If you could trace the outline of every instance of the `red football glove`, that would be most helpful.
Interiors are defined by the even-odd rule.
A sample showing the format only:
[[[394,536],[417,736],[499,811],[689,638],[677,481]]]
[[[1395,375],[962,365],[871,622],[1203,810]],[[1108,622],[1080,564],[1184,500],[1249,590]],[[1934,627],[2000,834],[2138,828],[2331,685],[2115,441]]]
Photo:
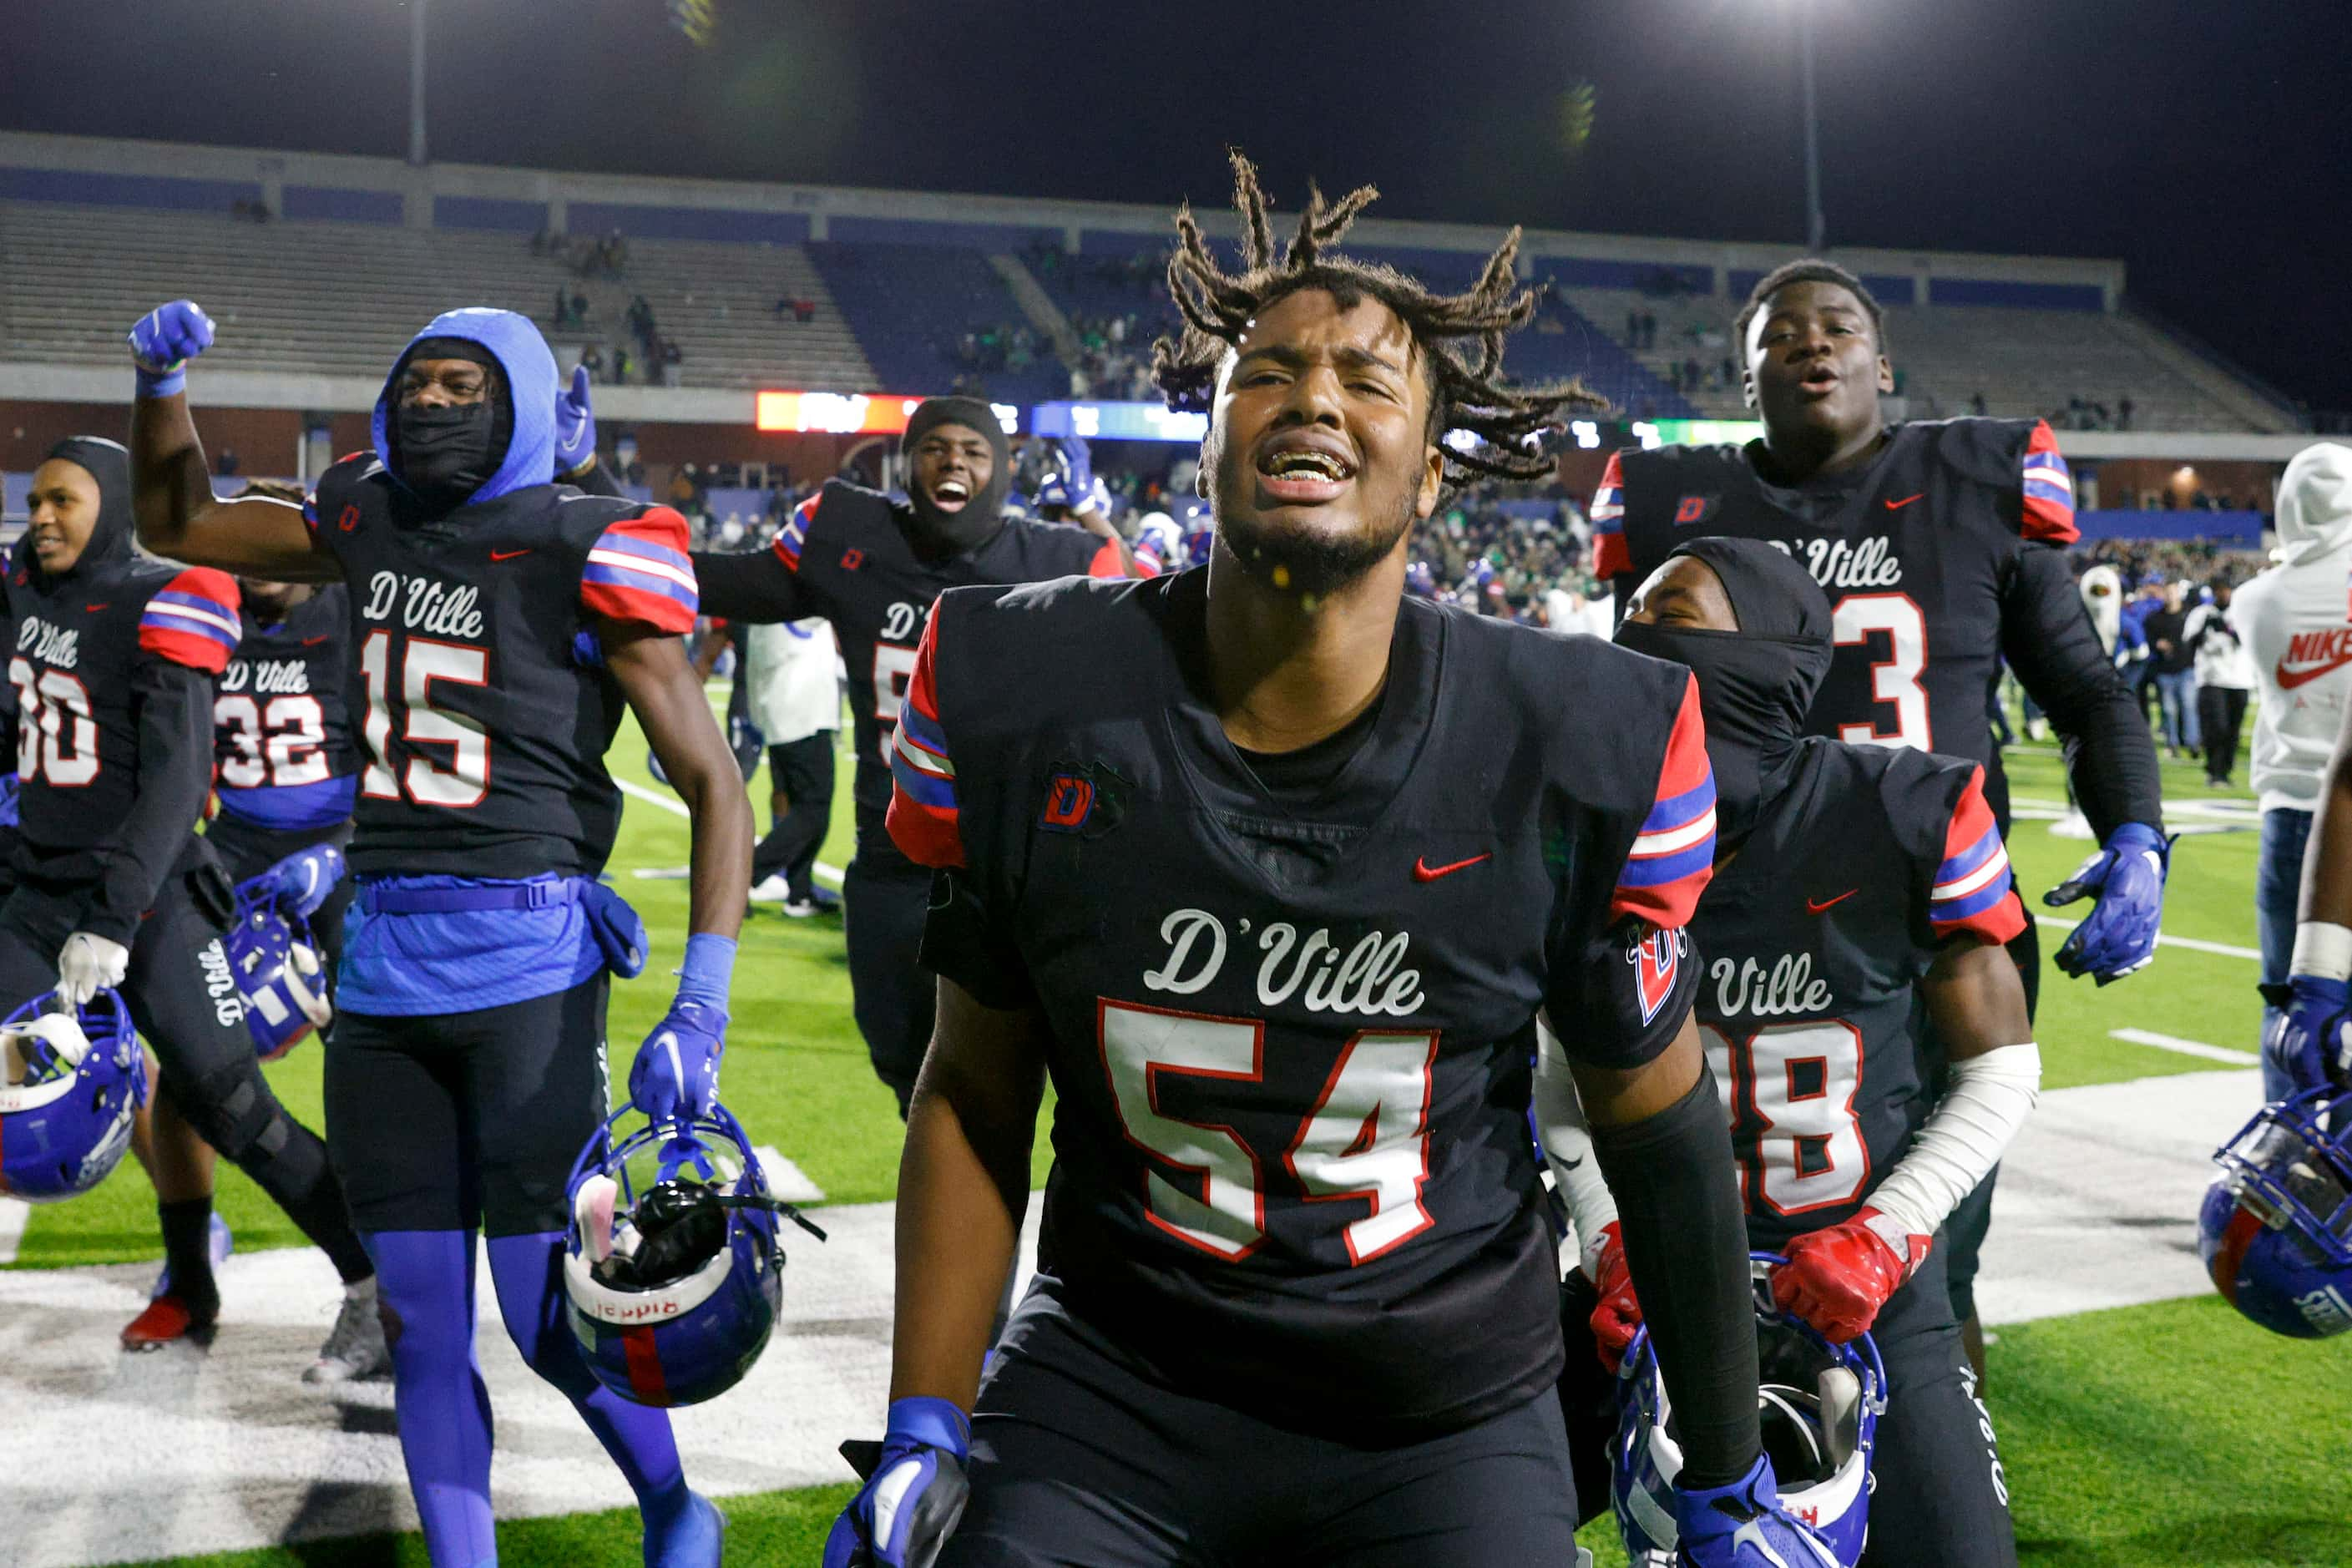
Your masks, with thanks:
[[[1784,1249],[1789,1262],[1774,1269],[1769,1281],[1774,1302],[1781,1311],[1800,1317],[1832,1342],[1844,1343],[1868,1330],[1884,1303],[1926,1260],[1933,1237],[1906,1232],[1874,1208],[1865,1206],[1847,1222],[1794,1237]]]
[[[1588,1267],[1601,1296],[1589,1320],[1601,1362],[1612,1373],[1616,1372],[1643,1320],[1622,1247],[1619,1224],[1613,1221],[1601,1229],[1599,1249]]]

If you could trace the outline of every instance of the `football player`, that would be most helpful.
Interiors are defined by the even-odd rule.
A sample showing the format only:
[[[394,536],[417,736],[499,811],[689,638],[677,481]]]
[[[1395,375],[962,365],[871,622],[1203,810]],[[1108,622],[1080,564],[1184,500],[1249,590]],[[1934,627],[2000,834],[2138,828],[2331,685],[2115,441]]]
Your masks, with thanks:
[[[608,1110],[604,1029],[608,971],[633,974],[644,962],[643,924],[596,877],[613,845],[622,803],[601,759],[625,710],[633,712],[693,815],[691,920],[676,1003],[636,1054],[630,1098],[651,1116],[709,1109],[716,1090],[735,936],[744,908],[751,833],[742,783],[683,650],[697,603],[683,519],[667,509],[587,495],[554,483],[558,399],[553,356],[527,319],[499,310],[455,310],[431,322],[394,363],[374,415],[374,448],[331,466],[308,506],[214,498],[185,397],[185,362],[212,342],[211,322],[184,300],[152,311],[130,334],[140,379],[132,426],[141,539],[162,553],[278,582],[345,583],[366,746],[349,857],[359,887],[346,936],[326,1086],[330,1139],[379,1274],[392,1335],[397,1425],[429,1552],[443,1565],[493,1562],[489,1406],[473,1356],[475,1233],[483,1230],[504,1323],[528,1363],[569,1396],[635,1491],[650,1563],[715,1563],[724,1521],[684,1479],[666,1413],[625,1400],[592,1377],[563,1322],[561,1263],[569,1168]]]
[[[1888,1406],[1876,1429],[1869,1563],[1963,1568],[2016,1563],[2001,1467],[1951,1311],[1936,1237],[1958,1202],[1988,1174],[2035,1102],[2041,1072],[2020,974],[2002,949],[2024,921],[1977,763],[1925,753],[1804,736],[1805,719],[1833,656],[1833,610],[1803,565],[1765,542],[1705,537],[1681,545],[1634,595],[1617,641],[1696,672],[1717,792],[1717,868],[1690,928],[1707,971],[1696,1005],[1700,1028],[1732,1124],[1752,1248],[1788,1256],[1771,1279],[1774,1300],[1837,1342],[1871,1333],[1888,1373]],[[1547,1048],[1537,1099],[1556,1178],[1570,1206],[1591,1287],[1570,1293],[1591,1316],[1570,1315],[1571,1365],[1563,1384],[1572,1426],[1590,1408],[1594,1359],[1573,1347],[1588,1338],[1612,1369],[1641,1321],[1608,1193],[1579,1131],[1566,1063]]]
[[[1811,731],[1843,741],[1939,752],[1982,764],[1987,798],[2006,837],[2009,793],[1986,710],[2002,658],[2063,740],[2074,795],[2103,847],[2044,900],[2057,905],[2095,894],[2097,902],[2055,954],[2061,971],[2107,984],[2146,964],[2154,953],[2168,858],[2154,743],[2082,607],[2064,547],[2076,542],[2071,479],[2046,423],[1969,417],[1886,426],[1878,398],[1894,388],[1881,308],[1858,278],[1826,261],[1806,258],[1762,278],[1736,321],[1746,397],[1766,432],[1748,445],[1627,450],[1613,455],[1591,509],[1597,573],[1613,579],[1621,613],[1634,589],[1684,538],[1715,534],[1769,540],[1794,553],[1832,596],[1837,652],[1809,721]],[[1948,1259],[1954,1301],[1982,1373],[1971,1286],[1991,1196],[1988,1186],[1954,1219]],[[2039,952],[2031,917],[2011,945],[2032,1005],[2039,984]]]
[[[216,681],[214,781],[217,808],[205,836],[232,883],[242,884],[284,864],[292,882],[314,879],[325,885],[315,891],[290,885],[324,962],[323,985],[330,992],[352,885],[341,873],[359,769],[345,689],[350,666],[341,585],[279,584],[240,578],[242,638]],[[158,1099],[140,1118],[134,1143],[164,1206],[210,1209],[215,1154],[169,1099]],[[388,1367],[371,1276],[353,1289],[364,1295],[304,1374],[306,1381],[327,1384],[372,1375]],[[154,1344],[181,1312],[162,1303],[180,1298],[167,1263],[152,1304],[126,1333],[126,1342]],[[301,504],[303,487],[259,479],[244,491]],[[226,1226],[215,1217],[213,1258],[226,1255]],[[331,853],[304,864],[289,859],[323,846]]]
[[[1450,298],[1329,250],[1374,192],[1311,201],[1286,253],[1276,250],[1253,168],[1237,158],[1246,270],[1226,273],[1187,210],[1170,283],[1191,327],[1154,354],[1171,404],[1212,405],[1201,478],[1218,521],[1210,568],[1147,581],[949,591],[932,613],[895,737],[889,831],[912,859],[942,869],[922,948],[940,978],[940,1022],[916,1095],[898,1186],[898,1300],[888,1429],[869,1481],[835,1527],[824,1563],[924,1563],[949,1531],[941,1565],[1318,1562],[1431,1567],[1576,1561],[1565,1432],[1549,1389],[1560,1365],[1556,1264],[1527,1124],[1537,1010],[1560,1021],[1599,1122],[1598,1155],[1632,1200],[1625,1226],[1636,1274],[1672,1304],[1654,1317],[1690,1460],[1679,1513],[1697,1563],[1764,1563],[1806,1533],[1781,1510],[1758,1437],[1751,1309],[1727,1136],[1688,1011],[1696,965],[1679,932],[1709,868],[1714,796],[1689,674],[1591,639],[1559,640],[1403,597],[1406,538],[1453,475],[1536,470],[1518,439],[1584,395],[1498,384],[1503,339],[1532,313],[1507,240],[1473,289]],[[1033,1124],[1049,1075],[1058,1094],[1039,1276],[980,1375],[1024,1205]]]
[[[194,833],[211,778],[214,684],[241,637],[237,585],[219,573],[140,558],[133,550],[131,472],[124,447],[110,439],[75,437],[57,445],[33,477],[29,525],[7,569],[20,815],[16,886],[0,910],[0,1005],[11,1007],[54,987],[78,1005],[100,989],[117,988],[161,1068],[161,1095],[196,1137],[245,1170],[335,1264],[346,1292],[318,1375],[352,1375],[381,1358],[374,1274],[321,1140],[285,1112],[262,1076],[220,935],[231,917],[231,890],[210,845]],[[129,1350],[212,1337],[220,1304],[213,1270],[210,1166],[196,1179],[168,1157],[155,1172],[168,1282],[121,1335]]]
[[[930,873],[895,847],[884,826],[891,791],[887,749],[933,601],[948,586],[1037,582],[1074,574],[1122,576],[1134,567],[1127,547],[1099,511],[1081,513],[1082,528],[1009,521],[1001,514],[1013,473],[1009,441],[990,405],[973,397],[936,397],[917,407],[901,441],[909,469],[905,500],[835,479],[795,508],[768,550],[738,554],[694,553],[704,613],[733,622],[769,623],[823,618],[833,624],[847,671],[856,761],[854,785],[857,846],[842,887],[855,1016],[877,1075],[892,1090],[904,1117],[933,1024],[935,984],[919,956]]]

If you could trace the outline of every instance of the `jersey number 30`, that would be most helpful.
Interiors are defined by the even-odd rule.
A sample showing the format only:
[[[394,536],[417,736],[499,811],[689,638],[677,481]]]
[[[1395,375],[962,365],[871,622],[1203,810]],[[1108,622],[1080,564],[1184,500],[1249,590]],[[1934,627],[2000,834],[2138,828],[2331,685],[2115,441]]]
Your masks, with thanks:
[[[1264,1022],[1171,1012],[1104,999],[1098,1008],[1098,1038],[1109,1086],[1127,1140],[1153,1161],[1146,1178],[1146,1217],[1161,1232],[1218,1258],[1235,1262],[1255,1252],[1265,1237],[1265,1173],[1259,1154],[1229,1126],[1171,1116],[1160,1108],[1163,1087],[1188,1078],[1249,1083],[1264,1078]],[[1391,1251],[1434,1224],[1419,1195],[1428,1177],[1428,1124],[1436,1033],[1362,1030],[1348,1041],[1317,1102],[1278,1159],[1308,1203],[1351,1200],[1370,1207],[1345,1226],[1342,1235],[1351,1264],[1360,1264]],[[1184,1175],[1172,1180],[1163,1165]]]
[[[481,647],[409,637],[398,652],[400,736],[409,752],[403,770],[395,776],[392,749],[395,700],[391,690],[395,656],[390,631],[372,630],[362,646],[361,660],[368,706],[363,735],[371,759],[362,777],[362,793],[373,798],[407,799],[418,805],[459,808],[475,806],[486,796],[490,763],[488,737],[478,721],[437,710],[431,703],[431,687],[437,681],[477,687],[487,686],[488,652]],[[422,745],[449,747],[447,765],[414,750]]]
[[[89,692],[81,679],[66,671],[46,668],[37,673],[29,659],[16,656],[10,663],[10,678],[18,697],[17,773],[25,784],[44,778],[52,787],[75,788],[89,785],[98,777],[100,763],[96,728]]]

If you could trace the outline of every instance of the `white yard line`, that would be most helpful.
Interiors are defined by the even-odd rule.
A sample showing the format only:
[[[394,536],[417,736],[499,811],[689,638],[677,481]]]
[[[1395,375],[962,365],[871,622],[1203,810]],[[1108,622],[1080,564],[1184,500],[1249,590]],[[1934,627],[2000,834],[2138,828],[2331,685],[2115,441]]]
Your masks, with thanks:
[[[2254,949],[2168,934],[2159,934],[2158,944],[2260,962],[2263,954]],[[2081,921],[2063,918],[2036,910],[2033,916],[2037,924],[2063,931],[2073,931]]]
[[[0,1197],[0,1267],[15,1262],[31,1212],[31,1205],[21,1199]]]
[[[682,817],[690,818],[691,813],[674,796],[663,795],[625,779],[615,778],[614,783],[625,795]],[[839,887],[844,875],[842,869],[820,861],[814,865],[814,873],[819,879]]]
[[[787,1202],[804,1205],[822,1204],[825,1194],[794,1163],[772,1145],[758,1145],[752,1150],[761,1166],[772,1195]]]
[[[2168,1035],[2131,1027],[2109,1030],[2112,1038],[2238,1067],[2257,1067],[2261,1059],[2258,1054],[2210,1045]]]

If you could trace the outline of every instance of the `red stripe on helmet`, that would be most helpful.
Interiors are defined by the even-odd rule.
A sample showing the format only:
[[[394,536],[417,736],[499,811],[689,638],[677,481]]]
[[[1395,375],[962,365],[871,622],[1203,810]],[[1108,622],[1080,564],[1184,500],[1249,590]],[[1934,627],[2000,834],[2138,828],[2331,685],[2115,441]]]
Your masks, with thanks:
[[[2242,1205],[2234,1208],[2213,1257],[2210,1270],[2215,1285],[2224,1298],[2234,1307],[2237,1302],[2237,1287],[2240,1269],[2249,1247],[2264,1227],[2259,1217]]]
[[[670,1403],[656,1343],[654,1329],[646,1325],[623,1330],[622,1338],[626,1369],[631,1386],[640,1402],[655,1406],[667,1406]]]

